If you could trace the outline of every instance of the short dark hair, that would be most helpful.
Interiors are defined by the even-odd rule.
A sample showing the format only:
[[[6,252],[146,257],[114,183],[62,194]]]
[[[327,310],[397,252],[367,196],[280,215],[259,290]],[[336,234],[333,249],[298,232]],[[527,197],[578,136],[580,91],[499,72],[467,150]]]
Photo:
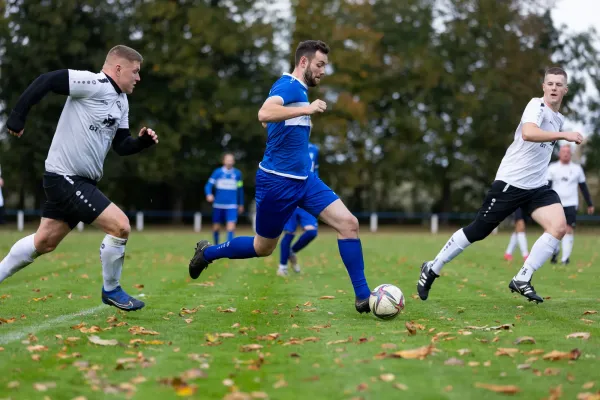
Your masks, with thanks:
[[[549,67],[551,68],[547,68],[545,72],[544,78],[548,75],[550,74],[555,75],[561,75],[565,77],[565,80],[569,79],[568,78],[567,74],[562,68],[558,67]]]
[[[110,49],[107,56],[114,55],[125,59],[131,62],[137,61],[141,63],[143,62],[143,58],[141,54],[133,48],[123,45],[118,45]]]
[[[307,57],[310,61],[317,51],[319,51],[324,54],[328,54],[330,49],[326,43],[322,41],[318,40],[305,40],[307,41],[300,42],[296,50],[295,55],[295,65],[297,66],[303,56]]]

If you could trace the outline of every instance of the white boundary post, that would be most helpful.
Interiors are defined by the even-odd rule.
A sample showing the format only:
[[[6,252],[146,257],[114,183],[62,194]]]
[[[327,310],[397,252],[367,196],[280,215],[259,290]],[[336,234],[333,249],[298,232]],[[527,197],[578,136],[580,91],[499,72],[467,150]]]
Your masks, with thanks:
[[[20,209],[17,213],[17,228],[19,232],[22,232],[24,229],[24,212],[21,210]]]
[[[431,217],[431,232],[432,234],[436,234],[438,233],[439,225],[439,218],[437,214],[433,214]]]
[[[84,223],[80,221],[77,226],[77,230],[80,232],[82,232],[84,229]]]
[[[144,215],[142,211],[136,213],[136,227],[137,231],[143,231],[144,227]]]
[[[378,217],[377,213],[372,213],[370,216],[370,231],[373,232],[377,232],[378,228]]]
[[[194,232],[200,232],[202,228],[202,213],[198,212],[197,212],[195,213],[194,214]]]

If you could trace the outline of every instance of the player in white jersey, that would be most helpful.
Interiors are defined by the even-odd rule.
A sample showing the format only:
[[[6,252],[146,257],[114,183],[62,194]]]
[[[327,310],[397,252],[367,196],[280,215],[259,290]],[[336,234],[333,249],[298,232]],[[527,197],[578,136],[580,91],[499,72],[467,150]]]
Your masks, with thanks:
[[[16,242],[0,264],[0,282],[33,262],[38,256],[53,251],[68,234],[80,221],[94,225],[107,233],[100,247],[100,255],[103,273],[102,302],[126,311],[141,309],[144,303],[128,295],[121,287],[119,282],[125,256],[125,247],[130,231],[129,218],[97,188],[97,182],[102,178],[104,160],[111,146],[120,155],[134,154],[159,142],[153,129],[142,128],[137,139],[131,136],[129,130],[129,109],[127,94],[131,94],[139,81],[142,57],[136,50],[119,44],[108,52],[102,71],[98,73],[65,69],[42,74],[21,95],[6,124],[10,134],[19,137],[23,135],[26,118],[31,107],[36,104],[50,91],[68,96],[60,117],[45,164],[43,183],[46,199],[43,206],[41,223],[35,234],[26,237]]]
[[[524,262],[526,260],[529,254],[525,230],[526,224],[526,220],[528,217],[520,207],[514,212],[514,231],[511,236],[509,243],[504,255],[504,259],[508,261],[512,261],[513,259],[512,253],[518,242],[520,249],[521,253]]]
[[[586,182],[584,171],[580,165],[575,163],[571,162],[571,147],[568,143],[560,147],[559,157],[559,161],[551,164],[548,169],[548,177],[549,183],[553,190],[559,195],[564,211],[567,223],[567,230],[565,235],[562,240],[562,255],[561,260],[564,265],[569,264],[574,240],[574,230],[576,223],[576,216],[579,203],[578,192],[579,187],[588,206],[587,211],[590,215],[594,213],[594,208]],[[551,262],[556,265],[559,251],[558,245],[554,254],[553,254]]]
[[[417,287],[420,298],[426,300],[433,282],[440,274],[442,267],[462,252],[469,245],[486,237],[508,216],[521,206],[546,231],[534,244],[522,268],[510,282],[509,289],[522,295],[531,301],[544,302],[530,283],[532,275],[553,253],[566,232],[566,221],[558,195],[547,184],[547,171],[554,144],[561,139],[580,144],[583,138],[579,132],[560,132],[564,118],[558,111],[564,96],[567,92],[567,75],[564,70],[556,67],[547,70],[542,85],[544,96],[540,98],[533,98],[526,107],[515,133],[513,142],[508,149],[501,163],[496,176],[475,220],[468,226],[455,232],[433,261],[423,262]]]

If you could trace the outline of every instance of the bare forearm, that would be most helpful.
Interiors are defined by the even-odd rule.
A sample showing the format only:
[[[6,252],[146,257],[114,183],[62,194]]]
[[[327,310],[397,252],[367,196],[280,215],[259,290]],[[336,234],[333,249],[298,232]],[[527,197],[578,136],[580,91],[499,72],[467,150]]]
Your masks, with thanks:
[[[259,122],[278,122],[305,115],[309,115],[307,107],[287,107],[275,104],[266,104],[259,110],[258,116]]]
[[[532,126],[528,126],[523,128],[522,134],[523,140],[530,142],[550,142],[565,139],[563,132],[555,132],[545,131],[538,127]]]

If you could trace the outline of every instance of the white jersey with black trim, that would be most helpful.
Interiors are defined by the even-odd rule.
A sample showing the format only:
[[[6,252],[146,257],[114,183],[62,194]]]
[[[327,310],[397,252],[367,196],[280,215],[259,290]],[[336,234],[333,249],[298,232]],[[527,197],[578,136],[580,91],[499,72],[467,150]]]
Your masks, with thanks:
[[[128,113],[129,109],[127,95],[116,88],[105,74],[86,71],[69,70],[69,95],[60,117],[45,164],[46,171],[64,175],[75,175],[99,181],[103,174],[103,164],[117,130],[121,128],[128,129],[129,123]]]
[[[579,183],[585,182],[585,177],[584,172],[581,166],[572,162],[565,164],[559,161],[551,164],[548,169],[548,178],[552,183],[552,188],[559,196],[563,207],[578,207],[579,200],[578,189]]]
[[[547,185],[547,171],[555,141],[550,142],[533,142],[525,141],[522,136],[522,128],[525,123],[533,123],[543,130],[553,132],[560,132],[565,119],[561,113],[552,111],[544,102],[543,98],[532,98],[528,104],[514,135],[514,140],[507,150],[497,172],[496,178],[520,189],[534,189]]]

